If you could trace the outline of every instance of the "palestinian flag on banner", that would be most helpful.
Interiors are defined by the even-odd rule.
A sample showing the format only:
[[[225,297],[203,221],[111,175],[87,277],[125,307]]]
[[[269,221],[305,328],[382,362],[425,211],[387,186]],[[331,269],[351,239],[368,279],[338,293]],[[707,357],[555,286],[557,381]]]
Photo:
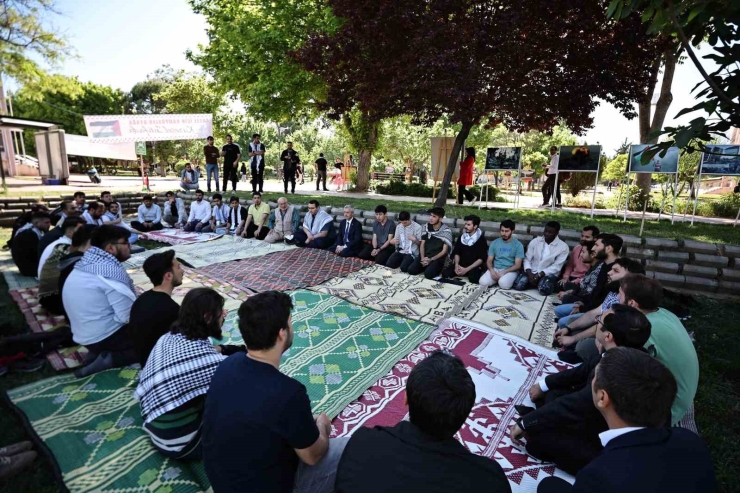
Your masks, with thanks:
[[[89,127],[92,129],[92,138],[104,138],[121,136],[120,124],[118,120],[113,120],[109,121],[94,121],[89,123]]]

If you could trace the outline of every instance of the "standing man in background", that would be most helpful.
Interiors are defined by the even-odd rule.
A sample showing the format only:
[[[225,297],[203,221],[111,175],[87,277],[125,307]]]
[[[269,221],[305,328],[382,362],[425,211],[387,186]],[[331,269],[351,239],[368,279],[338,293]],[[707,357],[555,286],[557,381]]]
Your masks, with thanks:
[[[218,165],[219,151],[214,145],[214,138],[210,135],[207,139],[207,143],[204,147],[204,153],[206,165],[207,179],[207,188],[208,192],[211,192],[211,177],[213,173],[215,181],[216,191],[219,192],[219,174]]]
[[[233,143],[232,135],[226,135],[227,144],[223,146],[220,154],[224,157],[223,172],[223,191],[226,192],[228,180],[231,180],[232,184],[232,193],[236,193],[237,171],[238,163],[241,157],[241,150],[239,146]]]
[[[288,183],[292,183],[292,193],[295,193],[296,178],[297,164],[300,163],[300,159],[297,153],[293,148],[293,142],[287,142],[287,148],[280,154],[280,159],[283,163],[283,171],[284,191],[286,195],[288,192]]]
[[[328,191],[326,184],[327,172],[327,161],[324,157],[324,153],[320,153],[319,158],[315,161],[314,166],[317,174],[316,189],[318,192],[319,188],[319,183],[323,181],[323,191]]]
[[[252,193],[263,193],[264,172],[265,164],[264,160],[265,148],[264,144],[260,142],[260,135],[255,133],[252,137],[252,141],[250,144],[250,153],[249,151],[251,173],[252,177]]]
[[[546,171],[546,180],[542,188],[543,202],[542,207],[546,207],[550,205],[554,190],[555,190],[555,185],[556,175],[558,171],[559,160],[558,147],[554,146],[551,146],[550,151],[551,159],[549,165],[543,166]],[[557,186],[556,197],[557,199],[556,206],[561,206],[561,202],[560,183],[558,182]]]

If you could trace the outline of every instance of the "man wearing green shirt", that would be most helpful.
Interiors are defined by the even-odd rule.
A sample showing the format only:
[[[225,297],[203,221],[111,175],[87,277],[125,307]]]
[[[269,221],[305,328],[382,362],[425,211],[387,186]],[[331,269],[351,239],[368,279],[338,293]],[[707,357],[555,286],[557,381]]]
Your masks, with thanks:
[[[666,366],[673,374],[679,388],[671,410],[672,418],[672,425],[676,425],[684,416],[692,404],[697,390],[699,375],[699,365],[697,355],[691,339],[680,321],[675,315],[659,306],[663,298],[663,287],[658,281],[639,274],[631,274],[621,279],[619,293],[619,303],[634,307],[646,315],[652,326],[651,335],[644,347],[654,357]]]
[[[269,204],[261,202],[261,195],[259,192],[253,192],[253,203],[248,209],[247,217],[244,229],[241,234],[242,237],[264,240],[269,231],[267,221],[271,210]]]

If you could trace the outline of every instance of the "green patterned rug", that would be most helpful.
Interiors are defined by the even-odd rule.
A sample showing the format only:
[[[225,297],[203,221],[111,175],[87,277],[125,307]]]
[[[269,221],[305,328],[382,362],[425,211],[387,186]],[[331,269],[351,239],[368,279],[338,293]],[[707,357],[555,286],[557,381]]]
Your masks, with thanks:
[[[138,370],[116,369],[78,380],[71,375],[52,378],[9,391],[8,396],[14,405],[24,413],[34,430],[56,458],[66,485],[72,492],[151,492],[156,493],[207,491],[209,484],[200,463],[184,463],[164,458],[154,450],[142,428],[139,406],[132,396]],[[332,418],[392,368],[395,363],[411,351],[433,331],[433,326],[360,307],[329,295],[300,290],[290,293],[294,300],[293,324],[295,335],[292,348],[284,356],[281,371],[301,381],[307,388],[314,412],[325,412]],[[235,313],[230,313],[224,326],[222,343],[241,343]]]

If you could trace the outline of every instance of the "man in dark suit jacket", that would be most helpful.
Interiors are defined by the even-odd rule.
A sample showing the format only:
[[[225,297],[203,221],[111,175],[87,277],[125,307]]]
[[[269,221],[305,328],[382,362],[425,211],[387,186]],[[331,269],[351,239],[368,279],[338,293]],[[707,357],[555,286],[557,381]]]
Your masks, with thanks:
[[[609,430],[600,434],[600,440],[604,446],[602,453],[577,474],[574,486],[554,476],[543,480],[538,487],[538,493],[625,493],[649,493],[660,492],[683,493],[715,493],[718,489],[709,453],[699,436],[685,429],[664,427],[677,391],[677,382],[668,368],[644,352],[630,348],[616,348],[606,352],[597,367],[591,387],[593,402],[609,426]]]
[[[362,250],[363,245],[362,240],[362,225],[359,220],[354,219],[354,209],[349,205],[344,207],[344,220],[341,221],[335,243],[331,249],[336,254],[343,257],[356,257]]]
[[[524,436],[528,437],[526,448],[529,454],[544,461],[553,462],[568,473],[575,474],[595,458],[602,450],[599,434],[607,430],[607,423],[592,403],[590,384],[596,367],[601,359],[600,355],[577,367],[545,377],[529,389],[530,397],[538,409],[517,406],[521,416],[511,430],[512,441],[518,441]],[[651,325],[646,316],[636,309],[625,305],[617,304],[605,312],[603,316],[597,318],[596,342],[600,353],[619,347],[637,348],[641,350],[651,334]]]
[[[40,240],[49,229],[51,220],[50,216],[47,212],[39,211],[32,214],[31,221],[18,230],[12,239],[11,248],[12,257],[21,274],[25,276],[36,277],[38,273],[39,256],[38,253],[38,245]]]

